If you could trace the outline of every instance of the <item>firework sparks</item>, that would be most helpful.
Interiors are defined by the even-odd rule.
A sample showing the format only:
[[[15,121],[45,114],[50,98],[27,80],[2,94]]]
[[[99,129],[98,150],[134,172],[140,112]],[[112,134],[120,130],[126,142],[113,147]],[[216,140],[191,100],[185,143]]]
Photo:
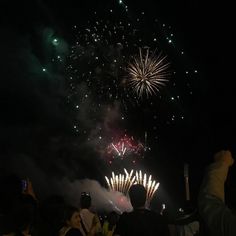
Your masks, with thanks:
[[[117,157],[124,158],[124,157],[129,155],[130,154],[139,155],[137,156],[142,155],[143,150],[144,152],[144,147],[142,143],[140,142],[135,141],[133,137],[129,137],[128,135],[125,135],[116,142],[112,142],[112,143],[108,145],[107,149],[107,153],[108,155],[112,155],[113,158]]]
[[[145,172],[143,175],[141,170],[139,171],[140,172],[136,171],[136,182],[139,184],[141,184],[146,188],[147,192],[147,201],[150,202],[153,197],[154,194],[157,190],[159,186],[159,182],[157,182],[154,180],[152,180],[152,175],[150,175],[147,179],[147,176]],[[148,182],[147,180],[148,178]]]
[[[133,169],[129,174],[125,168],[124,170],[126,175],[122,174],[115,175],[113,171],[112,173],[112,177],[109,179],[106,175],[105,178],[107,183],[110,190],[114,191],[123,192],[126,196],[130,187],[135,181],[135,177],[131,175],[133,175]]]
[[[159,186],[159,182],[152,180],[152,175],[148,176],[145,172],[144,175],[141,170],[137,171],[133,175],[134,171],[132,169],[129,174],[126,169],[124,169],[125,175],[123,174],[119,174],[115,175],[113,171],[112,173],[112,177],[109,179],[106,175],[105,178],[108,186],[110,190],[115,191],[121,192],[127,195],[130,187],[134,184],[141,184],[146,188],[147,192],[147,201],[149,204],[153,197]]]
[[[166,60],[166,56],[164,56],[160,53],[157,57],[154,54],[152,55],[149,54],[149,49],[146,50],[146,54],[145,57],[142,53],[141,47],[139,50],[139,56],[134,57],[133,61],[130,62],[127,67],[127,71],[129,75],[129,80],[130,78],[129,84],[140,99],[145,93],[147,97],[155,94],[160,91],[160,88],[165,85],[165,81],[166,82],[169,75],[168,69],[170,64]]]
[[[124,142],[122,142],[120,146],[119,142],[117,145],[112,144],[114,143],[111,144],[115,151],[117,152],[118,156],[124,156],[127,148],[124,146]]]

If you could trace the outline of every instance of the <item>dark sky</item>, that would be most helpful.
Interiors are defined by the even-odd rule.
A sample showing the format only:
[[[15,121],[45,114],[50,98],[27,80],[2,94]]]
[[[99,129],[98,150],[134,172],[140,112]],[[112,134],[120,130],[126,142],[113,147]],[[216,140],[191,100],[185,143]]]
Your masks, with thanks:
[[[67,84],[63,79],[66,75],[57,67],[57,73],[52,73],[45,78],[38,70],[39,65],[46,65],[51,51],[43,41],[48,33],[57,35],[70,45],[72,38],[72,26],[76,24],[83,28],[89,18],[93,20],[94,10],[104,17],[105,9],[121,7],[118,1],[70,1],[42,1],[38,0],[26,1],[7,1],[3,0],[0,4],[1,44],[1,125],[1,167],[5,172],[16,171],[23,175],[27,175],[36,180],[41,178],[33,174],[32,168],[40,169],[49,178],[53,176],[60,178],[66,174],[70,180],[86,177],[102,180],[103,174],[109,169],[101,158],[97,158],[96,150],[92,150],[86,146],[82,138],[75,137],[72,131],[72,121],[70,110],[66,103]],[[198,77],[191,82],[192,96],[186,96],[184,89],[178,91],[183,98],[183,105],[182,109],[186,118],[184,122],[168,126],[160,123],[158,130],[160,138],[157,143],[152,135],[150,138],[151,152],[148,153],[143,165],[148,169],[152,171],[161,179],[169,193],[177,192],[179,198],[183,197],[183,164],[187,161],[190,165],[190,172],[193,183],[191,189],[195,197],[201,179],[204,167],[211,159],[214,152],[222,148],[230,148],[235,154],[235,120],[234,103],[235,99],[234,70],[233,64],[235,37],[233,24],[232,5],[214,3],[206,5],[204,1],[161,1],[147,0],[145,1],[127,1],[123,2],[128,6],[130,20],[136,19],[140,12],[145,12],[145,23],[148,31],[153,19],[157,18],[162,22],[172,26],[174,30],[176,41],[175,49],[184,48],[187,55],[186,64],[191,65],[199,70]],[[149,115],[151,108],[144,107],[135,109],[130,116],[131,125],[125,125],[134,133],[139,134],[144,131],[147,123],[151,127],[155,125],[144,116],[146,110]],[[179,78],[179,84],[186,83]],[[64,46],[59,51],[64,54]]]

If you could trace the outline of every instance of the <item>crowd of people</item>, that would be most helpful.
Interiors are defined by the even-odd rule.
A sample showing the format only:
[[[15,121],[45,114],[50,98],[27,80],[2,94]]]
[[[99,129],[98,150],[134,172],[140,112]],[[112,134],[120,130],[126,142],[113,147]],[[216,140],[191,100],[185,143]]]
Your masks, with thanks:
[[[199,193],[197,211],[190,212],[174,222],[170,222],[163,212],[158,212],[145,207],[147,193],[145,187],[140,184],[135,184],[130,187],[129,192],[129,197],[133,210],[119,214],[113,210],[107,213],[105,218],[101,219],[97,213],[91,210],[92,198],[89,193],[83,192],[81,193],[79,206],[68,205],[62,196],[54,195],[49,197],[43,201],[38,200],[33,190],[32,184],[28,179],[26,184],[18,177],[14,175],[8,176],[1,179],[0,202],[0,236],[105,236],[117,236],[144,235],[150,236],[154,235],[167,236],[236,236],[236,215],[233,209],[229,208],[225,202],[225,191],[224,187],[228,174],[229,168],[233,165],[234,160],[230,151],[221,151],[215,154],[214,161],[207,169]]]

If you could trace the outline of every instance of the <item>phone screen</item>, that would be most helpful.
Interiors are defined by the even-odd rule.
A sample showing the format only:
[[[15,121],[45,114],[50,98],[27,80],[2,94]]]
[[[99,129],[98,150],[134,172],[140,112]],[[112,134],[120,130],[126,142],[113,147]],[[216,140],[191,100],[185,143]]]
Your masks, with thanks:
[[[21,182],[22,186],[22,191],[25,191],[27,188],[27,181],[26,180],[22,180]]]

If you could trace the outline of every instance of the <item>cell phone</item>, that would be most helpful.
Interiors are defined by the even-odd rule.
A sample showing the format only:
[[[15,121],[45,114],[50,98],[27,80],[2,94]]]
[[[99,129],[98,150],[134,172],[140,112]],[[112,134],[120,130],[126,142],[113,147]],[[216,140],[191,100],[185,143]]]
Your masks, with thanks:
[[[163,210],[166,209],[166,205],[164,204],[162,204],[162,208]]]
[[[27,188],[27,180],[22,180],[21,183],[22,187],[22,191],[25,191]]]

